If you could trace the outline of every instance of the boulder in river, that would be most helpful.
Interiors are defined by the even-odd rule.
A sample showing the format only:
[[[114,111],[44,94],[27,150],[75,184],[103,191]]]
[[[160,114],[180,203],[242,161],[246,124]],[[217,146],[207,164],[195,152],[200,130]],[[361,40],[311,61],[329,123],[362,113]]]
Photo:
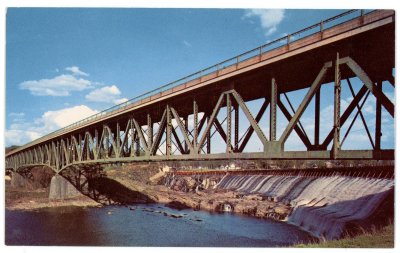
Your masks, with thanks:
[[[164,206],[171,208],[179,210],[190,209],[190,206],[189,206],[184,203],[177,201],[172,201],[168,203]]]

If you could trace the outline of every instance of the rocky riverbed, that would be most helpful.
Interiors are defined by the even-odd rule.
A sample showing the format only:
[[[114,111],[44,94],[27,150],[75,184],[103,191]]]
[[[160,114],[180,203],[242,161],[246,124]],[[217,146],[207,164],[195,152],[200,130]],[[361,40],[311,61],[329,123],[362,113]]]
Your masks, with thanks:
[[[290,213],[292,209],[289,204],[281,203],[256,194],[246,194],[237,192],[218,189],[214,189],[214,186],[223,176],[210,176],[201,178],[197,176],[177,176],[170,180],[170,174],[160,172],[159,169],[155,168],[144,170],[140,168],[132,168],[126,167],[122,168],[112,169],[107,171],[107,177],[113,179],[129,189],[143,193],[155,202],[164,203],[170,207],[179,209],[190,208],[196,210],[205,210],[213,212],[229,212],[254,216],[262,218],[270,218],[278,220],[284,220]]]
[[[105,174],[108,179],[112,180],[133,191],[140,193],[148,199],[147,201],[162,203],[169,207],[179,209],[184,209],[188,208],[196,210],[205,210],[213,212],[229,212],[265,218],[270,218],[278,220],[284,220],[291,211],[291,207],[287,204],[276,202],[259,195],[254,194],[248,195],[231,191],[214,189],[214,187],[223,176],[210,176],[202,178],[197,176],[178,176],[171,179],[170,174],[166,173],[158,167],[127,165],[129,166],[111,167],[105,170]],[[92,199],[84,195],[55,200],[49,200],[49,184],[44,183],[40,185],[27,182],[15,184],[13,185],[7,177],[6,184],[6,208],[9,210],[25,210],[49,207],[72,206],[102,206]]]

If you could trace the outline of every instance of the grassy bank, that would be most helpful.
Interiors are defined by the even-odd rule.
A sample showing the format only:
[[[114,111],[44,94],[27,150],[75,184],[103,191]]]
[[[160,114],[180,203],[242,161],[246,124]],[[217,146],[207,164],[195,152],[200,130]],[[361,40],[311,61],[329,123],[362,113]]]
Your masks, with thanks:
[[[389,225],[384,227],[380,229],[375,230],[353,237],[354,238],[347,237],[339,240],[329,241],[313,244],[308,244],[304,245],[304,244],[297,245],[294,247],[301,248],[394,248],[394,224]]]

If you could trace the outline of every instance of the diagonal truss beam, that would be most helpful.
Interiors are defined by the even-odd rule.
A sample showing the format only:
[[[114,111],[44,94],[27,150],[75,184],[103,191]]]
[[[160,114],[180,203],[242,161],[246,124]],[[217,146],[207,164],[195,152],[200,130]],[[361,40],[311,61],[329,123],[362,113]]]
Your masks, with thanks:
[[[148,146],[147,142],[144,136],[144,134],[141,127],[140,126],[137,121],[133,118],[132,117],[132,121],[135,129],[144,148],[146,154],[148,154],[150,150]]]
[[[358,110],[350,124],[346,132],[340,145],[343,145],[349,133],[359,114],[362,115],[361,109],[362,109],[364,105],[367,100],[370,93],[370,91],[368,91],[365,97],[360,106],[357,105]],[[370,136],[369,136],[370,140],[371,144],[374,150],[374,145]],[[368,135],[369,135],[369,131],[367,129]]]
[[[356,105],[360,102],[362,98],[368,90],[369,89],[365,86],[362,86],[360,90],[359,90],[357,94],[348,106],[340,118],[340,125],[343,125],[356,107]],[[327,136],[321,145],[321,148],[325,150],[326,150],[330,142],[333,140],[334,130],[332,129]]]
[[[150,155],[155,155],[155,154],[157,151],[161,141],[162,136],[164,132],[166,126],[167,116],[166,110],[164,110],[161,120],[159,124],[159,127],[155,138],[153,142],[153,144],[150,150]]]
[[[230,92],[235,99],[241,109],[242,109],[250,124],[256,133],[262,143],[264,147],[267,145],[267,141],[268,141],[266,137],[256,121],[240,95],[234,90],[230,91]]]
[[[185,142],[189,148],[189,149],[192,153],[194,150],[194,148],[190,140],[189,141],[189,137],[184,125],[176,110],[172,107],[170,107],[170,109],[174,117],[176,122],[177,122],[178,127],[179,127],[184,138]],[[179,137],[177,140],[179,143],[180,145]],[[175,133],[175,128],[174,131]]]
[[[250,125],[245,133],[244,138],[243,136],[243,141],[240,146],[239,148],[239,152],[243,152],[243,151],[251,137],[254,131],[254,128]],[[269,104],[269,100],[267,99],[265,99],[259,111],[256,116],[255,121],[258,124],[260,121],[267,108]]]
[[[215,127],[217,132],[219,133],[222,138],[226,143],[227,140],[227,136],[223,128],[221,123],[220,123],[218,119],[215,119],[214,124]],[[227,143],[225,144],[229,145],[229,146],[232,151],[233,147],[231,143]]]
[[[289,136],[295,125],[296,125],[307,106],[311,100],[316,91],[320,86],[327,72],[328,68],[332,67],[332,62],[326,62],[315,79],[300,105],[296,112],[290,121],[288,125],[282,134],[279,140],[282,146],[282,148],[284,144]]]
[[[310,150],[312,145],[309,139],[306,134],[307,133],[304,133],[298,125],[297,123],[295,126],[294,124],[294,129],[297,134],[302,141],[305,146],[306,146],[307,150]],[[293,119],[293,117],[279,98],[278,99],[278,106],[283,114],[289,122]]]
[[[177,147],[181,154],[185,154],[185,150],[184,147],[183,147],[178,135],[177,136],[176,129],[174,127],[170,130],[172,130],[172,134],[174,137],[176,141],[176,143],[172,141],[175,146]]]
[[[363,83],[372,93],[376,98],[385,108],[390,114],[393,118],[394,116],[394,105],[381,90],[376,87],[372,81],[365,72],[352,58],[348,57],[347,56],[344,60],[345,62],[348,66],[360,79]]]
[[[375,146],[372,139],[369,129],[363,114],[361,109],[362,109],[364,104],[368,97],[369,93],[368,93],[365,99],[362,103],[360,107],[357,102],[357,109],[358,111],[355,117],[356,119],[358,114],[360,115],[363,125],[366,131],[373,149],[375,149]],[[347,77],[346,80],[350,90],[354,100],[355,97],[355,93],[350,81]],[[350,127],[349,128],[350,130]],[[344,140],[343,141],[344,143]]]
[[[205,131],[202,136],[199,142],[197,147],[202,147],[207,137],[207,133],[211,130],[211,128],[215,121],[217,115],[224,101],[225,97],[225,93],[224,93],[222,94],[221,94],[211,115],[210,118],[210,119],[207,123],[207,125]],[[198,151],[200,150],[196,150],[196,153],[200,152]]]

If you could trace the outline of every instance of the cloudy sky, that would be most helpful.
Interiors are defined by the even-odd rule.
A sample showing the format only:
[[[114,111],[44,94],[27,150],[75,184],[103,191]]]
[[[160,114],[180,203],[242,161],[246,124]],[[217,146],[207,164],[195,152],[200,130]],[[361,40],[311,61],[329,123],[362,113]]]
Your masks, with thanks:
[[[214,9],[81,9],[8,8],[6,20],[6,116],[5,145],[21,145],[67,125],[150,90],[270,41],[337,14],[344,10]],[[357,120],[350,133],[345,147],[361,149],[371,148],[361,121]],[[394,131],[393,120],[383,108],[383,129],[382,146],[386,148],[394,148]],[[322,94],[323,98],[328,97],[332,99],[323,99],[323,122],[332,123],[333,98],[328,87]],[[372,97],[366,100],[363,112],[374,137],[375,101]],[[313,115],[310,107],[301,119],[307,132],[312,136],[313,130]],[[295,133],[288,140],[287,149],[303,149]],[[306,91],[299,91],[293,94],[288,94],[296,108]],[[342,103],[344,107],[351,99],[351,93],[344,90]],[[278,131],[287,123],[278,113]],[[385,93],[393,100],[393,90],[385,83]],[[260,103],[255,102],[250,107],[256,113]],[[353,80],[357,92],[360,86],[359,80]],[[258,145],[256,139],[252,140],[254,146]],[[262,130],[268,131],[267,123]]]

